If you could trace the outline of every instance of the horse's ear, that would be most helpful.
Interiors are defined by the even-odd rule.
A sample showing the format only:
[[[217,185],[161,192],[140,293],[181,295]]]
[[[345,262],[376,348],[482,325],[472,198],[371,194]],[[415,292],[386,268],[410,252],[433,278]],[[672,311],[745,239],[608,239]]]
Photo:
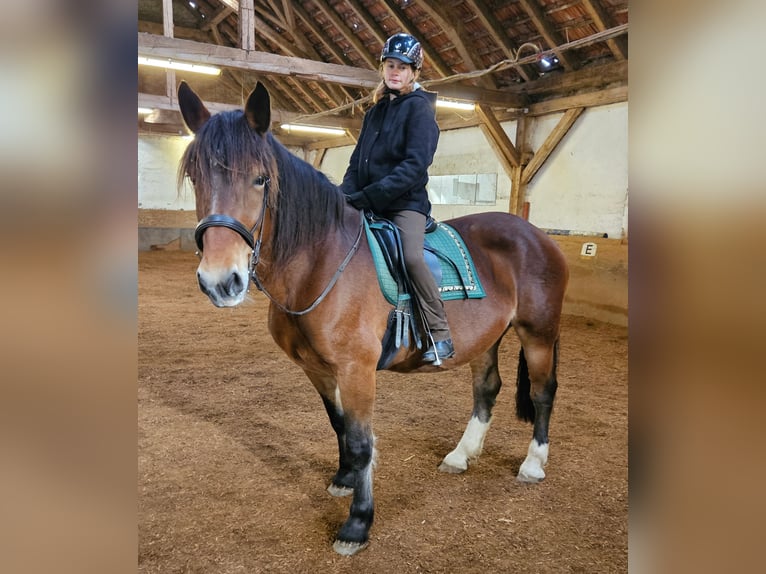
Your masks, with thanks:
[[[201,100],[185,81],[181,81],[178,90],[178,99],[180,108],[184,121],[191,131],[195,133],[207,122],[211,115]]]
[[[266,133],[270,126],[270,97],[268,92],[262,83],[258,82],[248,98],[245,109],[245,116],[250,127],[260,134]]]

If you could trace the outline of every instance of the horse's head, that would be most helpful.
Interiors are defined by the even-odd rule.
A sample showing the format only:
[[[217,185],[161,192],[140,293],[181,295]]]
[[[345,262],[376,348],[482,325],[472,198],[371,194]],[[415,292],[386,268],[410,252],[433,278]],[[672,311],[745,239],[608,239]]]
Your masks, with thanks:
[[[270,120],[270,99],[267,91],[259,82],[248,98],[244,111],[225,112],[212,116],[197,95],[185,82],[181,82],[178,91],[179,104],[185,122],[196,137],[189,145],[181,161],[179,176],[190,179],[195,192],[197,217],[200,221],[195,234],[201,258],[197,273],[200,288],[217,307],[236,306],[244,300],[249,286],[251,264],[258,234],[262,232],[267,207],[272,205],[277,183],[276,165],[266,138]]]

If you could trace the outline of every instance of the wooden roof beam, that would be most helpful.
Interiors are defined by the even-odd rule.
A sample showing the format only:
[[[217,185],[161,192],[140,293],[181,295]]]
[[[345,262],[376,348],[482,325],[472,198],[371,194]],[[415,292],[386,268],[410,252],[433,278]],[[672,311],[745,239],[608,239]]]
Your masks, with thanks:
[[[209,32],[195,29],[178,26],[174,26],[174,37],[208,44],[211,40],[211,36]],[[143,33],[160,36],[164,34],[163,24],[139,19],[137,28],[139,33]]]
[[[223,4],[213,15],[210,19],[206,19],[200,28],[201,30],[206,31],[210,30],[215,27],[227,17],[234,12],[231,8]]]
[[[348,27],[329,4],[324,0],[313,0],[316,5],[320,10],[330,21],[333,25],[350,45],[354,48],[362,59],[366,62],[368,66],[374,70],[378,68],[377,58],[373,58],[366,46],[361,41],[357,35]]]
[[[320,104],[314,102],[310,105],[311,99],[303,89],[303,88],[296,90],[294,86],[288,82],[280,80],[275,81],[280,84],[288,84],[285,86],[279,85],[281,93],[291,101],[299,109],[305,113],[314,113]],[[236,44],[236,38],[237,32],[231,29],[232,28],[227,22],[221,24],[224,33],[228,36],[229,40]],[[265,48],[268,53],[272,53],[272,49],[266,44],[263,35],[259,35],[256,39],[256,47],[260,46]],[[255,51],[251,51],[243,50],[244,54],[255,53]],[[301,93],[305,97],[299,97]],[[322,106],[327,105],[322,102]]]
[[[278,33],[270,28],[265,22],[261,21],[262,26],[259,26],[259,32],[263,26],[269,29],[271,33],[269,39],[290,56],[295,56],[307,58],[313,61],[322,61],[321,57],[311,44],[307,46],[307,52],[302,51],[295,43],[287,41]],[[341,102],[345,101],[345,95],[340,92],[336,85],[332,84],[326,84],[326,89],[323,85],[315,88],[328,99],[334,107]],[[309,92],[304,92],[321,110],[327,108],[327,103],[317,96],[313,90]],[[292,36],[298,36],[300,31],[292,31]]]
[[[358,17],[362,20],[371,33],[382,46],[388,37],[388,35],[375,20],[364,6],[357,0],[346,0],[347,3]]]
[[[605,11],[598,2],[591,0],[581,0],[581,4],[592,20],[598,31],[603,31],[611,28],[615,25],[612,19]],[[607,45],[611,51],[616,60],[620,61],[627,60],[628,56],[628,43],[624,36],[606,40]]]
[[[484,0],[465,0],[472,9],[483,26],[496,43],[504,53],[508,59],[516,59],[517,46],[510,38],[486,4]],[[528,65],[522,65],[515,68],[517,72],[524,80],[528,82],[536,79],[539,75],[538,71],[533,71],[532,67]]]
[[[421,0],[418,4],[437,24],[451,41],[464,63],[472,71],[484,69],[479,56],[463,42],[462,38],[468,38],[469,34],[457,16],[451,12],[445,4],[440,1],[428,0]],[[498,87],[491,75],[478,77],[478,82],[485,88],[494,89]]]
[[[544,76],[532,82],[509,88],[513,93],[532,95],[538,94],[570,92],[574,90],[589,89],[600,89],[612,84],[621,83],[628,84],[628,62],[624,60],[596,66],[588,67],[572,72]]]
[[[583,112],[585,108],[581,107],[567,110],[554,128],[526,166],[524,166],[521,179],[523,185],[528,184],[563,138],[568,132],[579,117]]]
[[[143,55],[164,58],[176,58],[191,62],[249,71],[253,73],[292,77],[304,81],[324,82],[344,85],[362,89],[372,89],[379,84],[379,75],[377,70],[367,70],[360,68],[279,55],[267,52],[254,51],[250,52],[236,48],[175,38],[172,39],[157,35],[138,33],[138,52]],[[484,102],[495,106],[516,107],[525,107],[529,103],[524,95],[508,90],[491,90],[451,83],[439,85],[438,91],[443,96]]]
[[[581,66],[579,60],[572,52],[557,51],[555,47],[564,43],[562,38],[550,23],[541,9],[534,0],[519,0],[519,3],[528,15],[537,29],[554,52],[565,69],[572,71],[577,69]]]
[[[314,81],[334,83],[361,88],[372,88],[378,85],[379,79],[377,71],[292,57],[257,51],[248,52],[242,49],[180,39],[172,39],[145,33],[138,33],[138,52],[143,55],[164,58],[176,58],[188,61],[244,70],[259,73],[294,77],[306,81]]]
[[[318,39],[335,58],[337,61],[343,64],[349,64],[350,62],[336,44],[327,39],[327,34],[319,27],[314,18],[310,16],[298,2],[293,3],[293,10],[297,16],[303,23]],[[342,95],[335,98],[341,101],[349,99],[353,100],[354,96],[343,86],[336,86]],[[297,27],[293,35],[298,33]],[[316,60],[321,60],[318,54]]]
[[[502,161],[508,173],[511,174],[511,168],[518,168],[520,165],[520,155],[517,149],[511,141],[492,111],[490,107],[483,104],[480,104],[475,107],[481,123],[481,127],[490,142]]]

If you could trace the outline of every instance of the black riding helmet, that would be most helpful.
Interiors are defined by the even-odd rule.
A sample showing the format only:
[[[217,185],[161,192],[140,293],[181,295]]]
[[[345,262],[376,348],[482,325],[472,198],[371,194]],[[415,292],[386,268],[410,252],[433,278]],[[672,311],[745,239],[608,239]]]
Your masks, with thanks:
[[[405,33],[398,33],[388,38],[385,43],[381,52],[380,61],[382,62],[387,58],[395,58],[405,63],[412,65],[417,70],[421,69],[423,61],[423,55],[420,42],[410,35]]]

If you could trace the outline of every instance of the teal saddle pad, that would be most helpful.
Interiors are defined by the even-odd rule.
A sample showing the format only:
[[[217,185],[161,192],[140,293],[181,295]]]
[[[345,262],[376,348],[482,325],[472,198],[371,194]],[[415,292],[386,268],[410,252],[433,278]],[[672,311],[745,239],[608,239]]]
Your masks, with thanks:
[[[436,258],[441,268],[441,281],[439,285],[439,291],[443,300],[449,300],[471,298],[484,298],[486,294],[481,284],[471,256],[462,238],[454,228],[439,221],[436,230],[425,234],[425,246],[438,255]],[[383,294],[390,303],[396,304],[399,297],[397,282],[391,273],[377,239],[371,230],[371,226],[380,225],[376,222],[369,222],[365,216],[365,230],[375,265],[378,279]]]

